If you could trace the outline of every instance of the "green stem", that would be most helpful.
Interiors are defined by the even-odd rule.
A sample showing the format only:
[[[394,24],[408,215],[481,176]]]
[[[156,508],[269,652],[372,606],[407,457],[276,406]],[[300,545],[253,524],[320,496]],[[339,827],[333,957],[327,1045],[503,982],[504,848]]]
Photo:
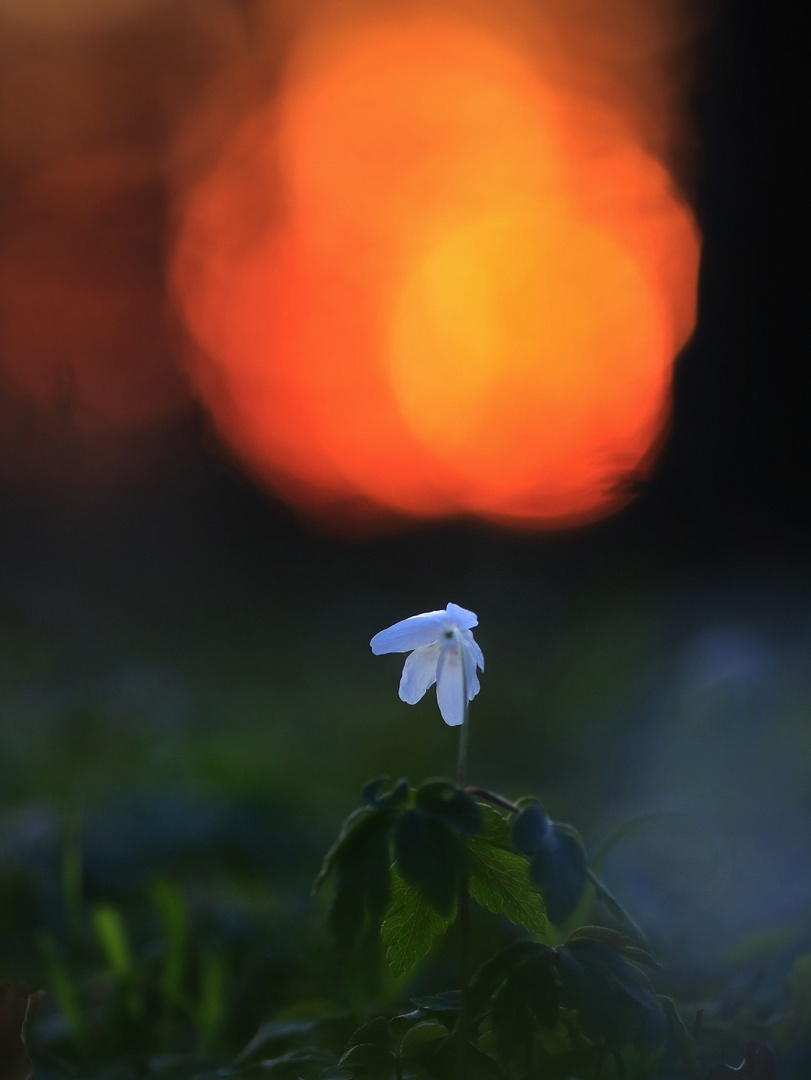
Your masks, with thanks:
[[[466,780],[469,739],[469,690],[465,659],[465,647],[460,633],[456,628],[453,632],[460,659],[462,679],[462,693],[464,705],[463,721],[461,725],[458,753],[457,768],[457,784],[460,788],[464,787]]]
[[[468,709],[466,704],[465,709],[465,718],[461,726],[458,753],[457,770],[457,785],[461,788],[465,786],[466,773],[467,769],[468,743],[468,733],[469,729],[468,716]]]
[[[468,993],[469,971],[470,914],[469,875],[465,873],[460,876],[458,899],[457,918],[459,941],[458,977],[460,994],[459,1007],[455,1032],[458,1042],[458,1066],[459,1080],[466,1080],[467,1035],[469,1024],[469,1012]]]
[[[466,1080],[467,1066],[467,1037],[469,1022],[468,991],[470,956],[470,908],[469,875],[465,872],[460,875],[458,895],[457,916],[459,943],[458,978],[460,994],[459,1007],[455,1033],[458,1041],[458,1070],[459,1080]],[[464,644],[459,630],[454,630],[461,666],[464,713],[460,732],[457,767],[457,785],[462,789],[466,782],[469,741],[469,688],[466,667]]]

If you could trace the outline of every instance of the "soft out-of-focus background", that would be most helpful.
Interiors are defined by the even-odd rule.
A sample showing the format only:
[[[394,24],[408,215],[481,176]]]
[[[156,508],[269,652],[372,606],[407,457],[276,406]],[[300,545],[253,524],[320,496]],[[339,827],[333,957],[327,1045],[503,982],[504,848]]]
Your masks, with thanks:
[[[83,901],[137,905],[148,881],[167,876],[188,892],[212,941],[234,943],[253,919],[307,920],[306,883],[327,840],[369,776],[448,774],[456,745],[429,698],[412,709],[397,700],[398,661],[369,655],[370,635],[396,619],[454,601],[477,611],[487,667],[473,713],[471,777],[510,796],[536,791],[554,814],[578,824],[592,852],[623,823],[651,815],[605,859],[604,875],[666,954],[698,972],[723,970],[732,950],[761,931],[801,951],[811,916],[811,534],[807,276],[802,248],[798,103],[805,91],[799,27],[762,0],[721,3],[710,21],[684,9],[685,32],[624,57],[603,25],[588,33],[593,5],[578,5],[579,26],[559,30],[616,60],[618,84],[644,95],[649,66],[668,71],[655,115],[678,114],[659,153],[682,186],[703,235],[696,329],[673,371],[672,410],[654,467],[636,470],[614,513],[577,527],[543,531],[465,516],[431,521],[343,514],[341,498],[303,507],[298,489],[232,441],[211,400],[234,393],[199,359],[171,265],[183,221],[181,194],[212,166],[234,116],[270,99],[297,34],[296,12],[283,3],[87,0],[74,4],[1,0],[0,15],[0,890],[5,977],[31,979],[51,954],[34,940],[58,940],[66,921],[65,852],[80,833]],[[302,992],[303,976],[271,936],[251,972],[232,962],[255,1012]]]

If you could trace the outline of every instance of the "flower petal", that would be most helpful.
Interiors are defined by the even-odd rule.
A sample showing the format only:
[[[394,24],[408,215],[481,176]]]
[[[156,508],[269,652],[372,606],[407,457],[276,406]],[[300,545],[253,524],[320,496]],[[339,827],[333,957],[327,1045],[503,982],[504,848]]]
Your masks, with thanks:
[[[478,625],[478,618],[476,614],[453,603],[448,603],[446,609],[446,613],[450,618],[455,626],[462,630],[468,630]]]
[[[441,650],[437,665],[437,701],[443,720],[450,726],[460,726],[464,721],[466,704],[463,691],[462,661],[458,647],[454,644],[446,647]]]
[[[462,630],[461,635],[463,640],[476,665],[482,670],[484,670],[484,659],[482,651],[478,644],[475,640],[470,630]]]
[[[437,666],[442,646],[437,642],[432,642],[413,651],[406,659],[399,687],[399,697],[408,704],[414,704],[422,698],[427,690],[433,685],[437,677]]]
[[[434,611],[413,616],[398,622],[375,635],[370,642],[372,651],[376,656],[386,653],[412,651],[437,640],[448,625],[448,617],[445,611]]]

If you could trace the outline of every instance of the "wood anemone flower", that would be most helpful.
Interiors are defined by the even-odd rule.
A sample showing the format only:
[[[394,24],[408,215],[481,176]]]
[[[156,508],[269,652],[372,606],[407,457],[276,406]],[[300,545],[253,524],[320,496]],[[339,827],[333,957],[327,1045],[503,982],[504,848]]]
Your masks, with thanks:
[[[470,630],[479,624],[476,614],[453,603],[448,603],[446,609],[419,614],[400,621],[375,635],[370,643],[374,655],[396,652],[410,652],[404,666],[399,688],[399,696],[406,703],[415,705],[436,682],[438,706],[443,719],[448,726],[458,726],[464,723],[468,703],[480,690],[477,668],[484,671],[484,657]]]

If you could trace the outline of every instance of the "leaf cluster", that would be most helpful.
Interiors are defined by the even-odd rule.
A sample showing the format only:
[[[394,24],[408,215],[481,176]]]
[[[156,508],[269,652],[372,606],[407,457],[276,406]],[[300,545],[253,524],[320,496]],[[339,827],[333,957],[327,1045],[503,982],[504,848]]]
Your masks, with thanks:
[[[541,942],[523,941],[512,944],[481,967],[471,983],[472,1007],[488,1010],[499,1055],[509,1061],[518,1048],[527,1048],[528,1038],[540,1035],[535,1052],[550,1059],[582,1056],[585,1050],[602,1055],[617,1054],[630,1045],[644,1055],[654,1055],[662,1046],[669,1032],[668,1014],[641,967],[657,967],[656,959],[619,933],[600,927],[583,927],[571,935],[564,944],[553,948]]]
[[[466,791],[441,779],[428,782],[414,790],[403,780],[384,793],[382,780],[375,780],[364,789],[364,805],[348,817],[320,872],[314,888],[331,883],[328,924],[341,950],[352,947],[367,932],[380,930],[389,965],[396,978],[408,972],[429,950],[435,939],[444,933],[454,919],[462,884],[480,905],[532,933],[543,934],[548,922],[541,892],[530,876],[528,859],[513,848],[508,821],[491,806],[478,802]]]

